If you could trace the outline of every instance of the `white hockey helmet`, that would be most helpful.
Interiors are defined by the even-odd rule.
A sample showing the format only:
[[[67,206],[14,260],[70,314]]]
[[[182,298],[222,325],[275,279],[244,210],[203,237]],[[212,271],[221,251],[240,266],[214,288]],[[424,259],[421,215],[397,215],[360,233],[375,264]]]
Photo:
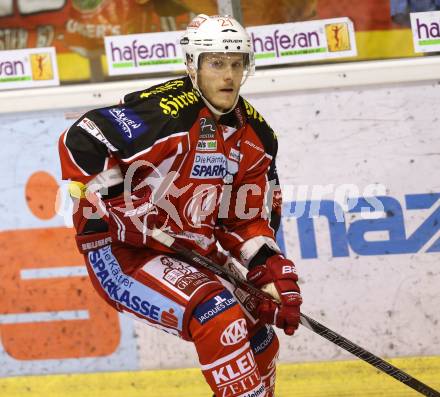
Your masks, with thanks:
[[[248,76],[254,74],[255,70],[255,60],[250,37],[247,32],[240,23],[230,16],[208,16],[204,14],[198,14],[190,23],[187,27],[186,31],[180,41],[186,65],[194,85],[211,111],[218,115],[226,114],[233,109],[238,101],[238,94],[233,106],[225,112],[222,112],[212,106],[212,104],[206,99],[198,86],[197,79],[197,71],[200,65],[200,55],[206,53],[227,53],[231,52],[244,54],[245,68],[241,84],[244,84]]]
[[[181,43],[186,65],[189,61],[196,70],[199,65],[199,58],[200,54],[208,52],[231,52],[247,54],[247,74],[253,75],[255,71],[255,61],[250,36],[240,23],[230,16],[209,16],[202,14],[198,14],[190,23],[187,27],[186,31],[180,42]]]

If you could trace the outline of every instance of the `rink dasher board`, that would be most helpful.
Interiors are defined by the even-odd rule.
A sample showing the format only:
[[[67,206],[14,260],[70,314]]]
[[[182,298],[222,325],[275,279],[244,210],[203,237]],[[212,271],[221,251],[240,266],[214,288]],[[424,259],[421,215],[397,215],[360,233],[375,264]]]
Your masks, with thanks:
[[[434,225],[425,232],[429,240],[420,248],[408,245],[408,238],[421,228],[424,222],[437,214],[439,205],[435,199],[428,208],[408,209],[408,201],[427,204],[429,196],[434,197],[440,190],[434,173],[438,166],[438,123],[436,112],[440,98],[436,81],[421,81],[402,84],[351,86],[335,89],[277,91],[264,93],[249,93],[245,96],[277,132],[279,143],[278,169],[285,193],[284,217],[282,223],[283,244],[288,256],[294,259],[298,267],[304,302],[303,311],[374,353],[386,357],[439,355],[438,308],[440,303],[436,287],[439,283],[438,252],[429,252],[440,235]],[[59,182],[60,174],[56,148],[57,136],[86,109],[73,108],[45,110],[1,115],[2,134],[7,137],[1,151],[5,189],[2,195],[2,205],[9,210],[0,213],[2,246],[9,244],[11,236],[19,236],[26,231],[31,235],[65,228],[65,219],[59,215],[47,220],[37,219],[29,210],[25,197],[25,187],[31,175],[38,171],[46,172]],[[116,326],[122,337],[112,352],[103,357],[21,359],[6,353],[3,339],[0,348],[1,375],[66,373],[186,367],[197,367],[197,360],[192,345],[127,318],[120,316]],[[388,225],[395,233],[405,231],[405,238],[398,239],[393,246],[394,254],[372,254],[373,242],[390,240],[386,232],[371,233],[363,254],[357,253],[359,240],[359,214],[343,212],[346,233],[330,228],[324,215],[313,221],[316,250],[307,243],[306,232],[311,233],[310,224],[298,227],[298,219],[289,213],[289,203],[300,200],[295,195],[301,185],[310,194],[316,186],[329,186],[329,193],[321,199],[338,204],[336,194],[345,185],[358,187],[359,195],[349,192],[353,198],[360,197],[371,184],[385,186],[384,196],[393,204],[396,216],[388,218]],[[342,350],[302,328],[293,339],[279,334],[282,342],[281,362],[327,361],[349,358]],[[2,330],[19,324],[23,317],[11,318],[4,307],[0,317]],[[34,313],[27,326],[44,325],[40,318]],[[62,267],[55,250],[51,266]],[[25,255],[21,263],[25,267],[33,263]],[[71,285],[76,285],[75,275],[71,275]],[[332,243],[332,237],[337,238],[338,244]],[[53,277],[56,286],[61,280]],[[89,314],[90,325],[95,324]]]

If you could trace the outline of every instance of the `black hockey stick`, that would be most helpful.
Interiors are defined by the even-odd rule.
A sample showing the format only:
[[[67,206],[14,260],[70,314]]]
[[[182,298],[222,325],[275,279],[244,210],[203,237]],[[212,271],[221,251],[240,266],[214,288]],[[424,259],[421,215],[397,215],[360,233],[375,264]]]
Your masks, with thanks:
[[[428,397],[440,397],[440,393],[427,385],[389,363],[352,342],[309,317],[301,313],[300,317],[300,321],[302,325],[323,337],[378,369],[415,390],[421,394]],[[233,272],[208,258],[201,255],[196,252],[185,247],[168,234],[156,228],[152,233],[152,237],[156,240],[191,262],[199,265],[210,270],[221,277],[229,279],[251,295],[259,299],[273,299],[270,295],[258,289],[248,282]]]

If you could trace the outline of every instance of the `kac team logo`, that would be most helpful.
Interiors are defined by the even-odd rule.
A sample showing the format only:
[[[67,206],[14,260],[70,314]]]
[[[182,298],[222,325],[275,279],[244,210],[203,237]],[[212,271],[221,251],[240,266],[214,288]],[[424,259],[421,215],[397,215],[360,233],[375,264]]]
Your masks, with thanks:
[[[238,319],[230,324],[223,332],[220,339],[222,345],[227,346],[233,345],[237,344],[246,338],[248,333],[245,319]]]

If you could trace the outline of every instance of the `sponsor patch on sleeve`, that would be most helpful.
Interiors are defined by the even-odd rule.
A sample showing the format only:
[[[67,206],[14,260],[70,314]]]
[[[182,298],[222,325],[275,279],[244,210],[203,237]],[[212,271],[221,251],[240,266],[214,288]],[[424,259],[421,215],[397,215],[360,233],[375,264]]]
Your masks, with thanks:
[[[104,144],[105,144],[107,148],[111,151],[116,152],[117,150],[105,137],[100,128],[93,121],[86,117],[84,117],[78,124],[78,126],[84,130]]]
[[[256,355],[266,350],[266,349],[271,343],[274,338],[275,334],[272,326],[267,324],[259,330],[250,340],[251,347],[255,355]]]
[[[236,148],[231,148],[229,156],[229,158],[235,161],[236,162],[240,162],[242,157],[242,156],[239,150],[235,149]]]
[[[149,128],[145,121],[140,118],[140,117],[133,109],[121,107],[114,107],[112,108],[107,108],[99,111],[102,115],[110,121],[115,128],[121,135],[125,141],[129,142],[135,139],[146,132]]]
[[[226,290],[224,291],[205,302],[199,305],[195,310],[193,315],[196,319],[202,325],[216,316],[221,313],[236,305],[237,302],[230,292]]]

